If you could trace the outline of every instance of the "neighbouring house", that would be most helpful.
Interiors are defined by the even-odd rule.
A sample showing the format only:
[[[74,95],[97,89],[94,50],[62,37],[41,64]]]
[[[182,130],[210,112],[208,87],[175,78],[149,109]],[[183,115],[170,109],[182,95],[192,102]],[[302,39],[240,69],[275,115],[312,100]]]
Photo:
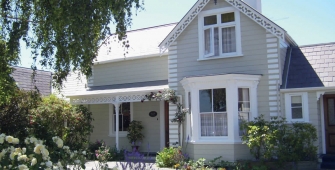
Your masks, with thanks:
[[[16,84],[19,88],[27,91],[31,90],[35,90],[35,86],[41,94],[41,95],[46,96],[50,95],[52,92],[51,82],[52,80],[52,74],[50,71],[36,70],[34,80],[33,77],[33,70],[29,68],[15,66],[14,69],[13,73],[11,75],[14,79],[16,83]]]
[[[285,30],[261,14],[261,0],[198,0],[185,16],[177,23],[170,24],[130,31],[126,34],[131,46],[126,51],[114,41],[102,48],[93,67],[93,75],[87,79],[83,76],[81,80],[76,79],[76,74],[69,76],[63,91],[64,95],[70,99],[71,103],[87,105],[93,113],[94,121],[94,131],[90,137],[91,141],[103,140],[109,145],[129,149],[131,145],[126,138],[126,131],[130,121],[135,120],[142,121],[144,128],[143,132],[145,137],[140,147],[140,151],[156,152],[178,141],[178,125],[170,121],[174,116],[177,106],[161,101],[152,101],[140,102],[146,94],[169,88],[175,90],[184,106],[190,110],[183,127],[181,145],[187,143],[187,151],[193,159],[204,157],[210,160],[221,155],[224,160],[231,161],[251,158],[248,147],[240,142],[239,119],[251,120],[262,114],[267,119],[274,116],[285,116],[289,122],[299,121],[312,123],[318,130],[318,154],[335,153],[335,77],[335,43],[321,44],[299,47]],[[159,114],[148,114],[153,111]]]

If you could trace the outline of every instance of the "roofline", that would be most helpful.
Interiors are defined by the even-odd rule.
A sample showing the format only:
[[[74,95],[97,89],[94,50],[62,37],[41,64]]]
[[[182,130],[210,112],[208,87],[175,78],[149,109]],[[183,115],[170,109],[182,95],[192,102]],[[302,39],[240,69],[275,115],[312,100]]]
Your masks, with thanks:
[[[282,93],[289,92],[297,92],[312,91],[331,91],[335,90],[335,86],[331,86],[333,87],[314,87],[298,88],[294,88],[284,89],[280,89],[280,92],[284,92]]]
[[[112,59],[101,61],[97,61],[93,62],[94,65],[105,64],[117,62],[127,61],[130,60],[134,60],[146,58],[159,57],[166,55],[168,55],[168,52],[163,52],[165,53],[156,53],[144,55],[133,56],[129,57],[118,58]]]
[[[242,13],[270,32],[278,38],[284,40],[285,42],[285,37],[288,37],[288,39],[293,39],[289,37],[291,36],[287,36],[287,32],[281,27],[265,16],[258,11],[251,7],[243,1],[241,0],[224,0],[228,3],[234,7]],[[161,53],[167,50],[170,46],[188,26],[198,15],[202,10],[210,1],[211,0],[198,0],[186,14],[174,28],[165,38],[159,45]],[[293,44],[297,44],[293,41],[292,40]]]
[[[175,23],[171,23],[159,25],[148,27],[136,29],[127,31],[127,33],[131,32],[135,32],[145,30],[154,28],[163,27],[174,25],[178,24],[178,22],[173,22]]]
[[[14,69],[15,67],[25,69],[32,70],[34,69],[22,66],[12,66]],[[37,69],[36,70],[36,71],[47,72],[53,73],[52,72],[52,71],[43,70]]]
[[[299,46],[296,46],[300,48],[308,47],[317,46],[326,45],[335,44],[335,42],[327,42],[329,43],[323,43],[315,44],[311,44]]]

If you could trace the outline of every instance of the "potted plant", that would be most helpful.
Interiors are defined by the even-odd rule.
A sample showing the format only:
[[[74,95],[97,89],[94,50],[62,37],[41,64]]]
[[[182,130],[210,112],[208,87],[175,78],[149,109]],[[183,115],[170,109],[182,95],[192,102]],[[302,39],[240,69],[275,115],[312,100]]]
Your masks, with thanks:
[[[141,132],[143,128],[141,121],[132,120],[130,124],[128,130],[127,139],[128,137],[129,141],[132,145],[132,149],[136,151],[138,151],[139,146],[140,142],[144,137],[144,136]]]

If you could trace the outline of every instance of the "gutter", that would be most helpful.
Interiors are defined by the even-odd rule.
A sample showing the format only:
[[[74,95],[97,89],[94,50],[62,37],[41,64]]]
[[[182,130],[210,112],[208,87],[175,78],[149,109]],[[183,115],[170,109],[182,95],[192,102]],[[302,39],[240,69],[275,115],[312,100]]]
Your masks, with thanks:
[[[335,91],[335,86],[331,86],[333,87],[314,87],[298,88],[284,89],[280,89],[280,92],[284,92],[282,93],[289,92],[299,92],[314,91]]]

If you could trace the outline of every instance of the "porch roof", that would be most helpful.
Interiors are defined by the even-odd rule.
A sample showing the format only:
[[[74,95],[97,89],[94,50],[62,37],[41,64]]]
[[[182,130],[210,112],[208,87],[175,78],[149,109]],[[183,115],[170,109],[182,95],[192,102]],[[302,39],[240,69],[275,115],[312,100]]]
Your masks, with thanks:
[[[70,98],[70,102],[73,104],[96,104],[113,103],[132,102],[136,102],[140,101],[145,98],[145,96],[147,93],[165,89],[168,88],[168,80],[157,80],[159,81],[140,82],[134,83],[120,84],[114,85],[98,86],[92,87],[86,91],[78,92],[71,94],[67,95],[66,97]]]

